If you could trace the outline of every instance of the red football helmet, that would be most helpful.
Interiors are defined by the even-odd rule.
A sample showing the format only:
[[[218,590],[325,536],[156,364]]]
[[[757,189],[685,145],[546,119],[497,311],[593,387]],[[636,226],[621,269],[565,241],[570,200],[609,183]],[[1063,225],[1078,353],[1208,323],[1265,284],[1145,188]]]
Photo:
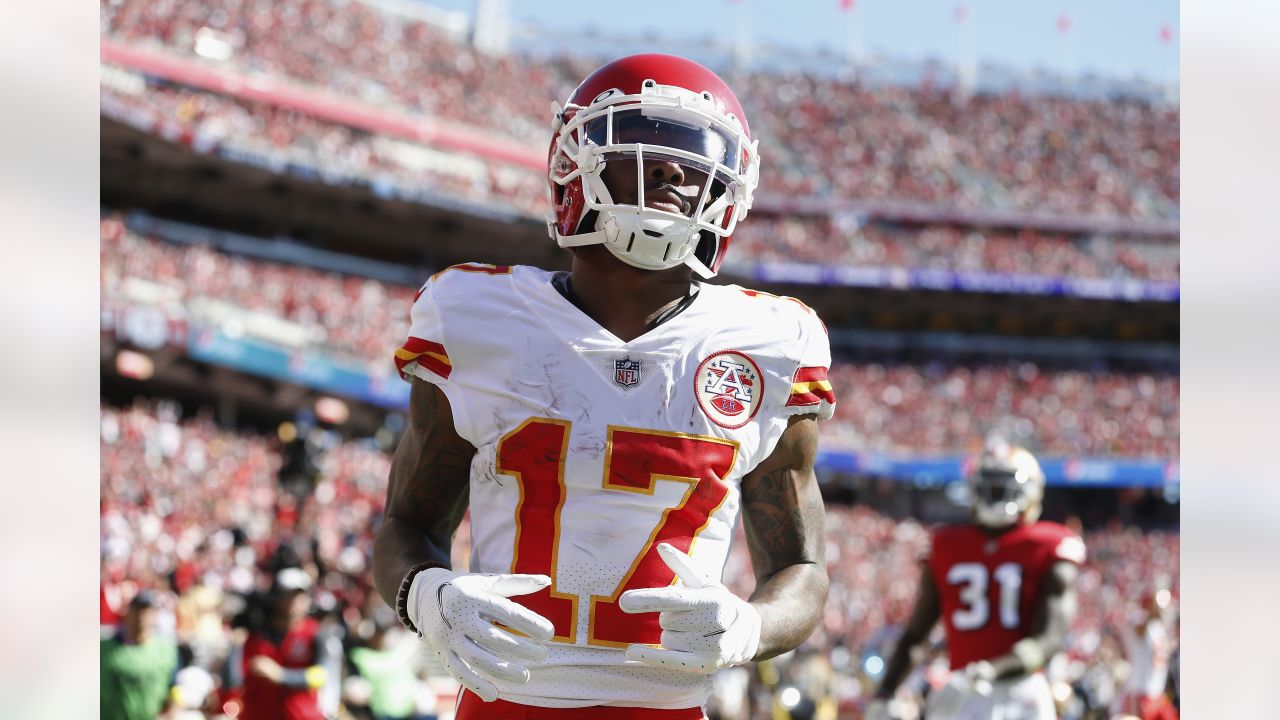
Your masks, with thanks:
[[[713,277],[719,270],[736,223],[747,215],[759,177],[757,142],[751,139],[748,123],[736,96],[717,75],[693,61],[662,54],[639,54],[619,59],[596,70],[579,85],[563,106],[556,106],[549,157],[549,178],[555,213],[548,220],[549,232],[562,248],[603,243],[616,257],[636,267],[657,270],[687,264],[703,277]],[[606,163],[631,162],[642,179],[646,159],[677,163],[703,186],[688,215],[645,206],[643,181],[635,204],[615,202],[601,177]]]

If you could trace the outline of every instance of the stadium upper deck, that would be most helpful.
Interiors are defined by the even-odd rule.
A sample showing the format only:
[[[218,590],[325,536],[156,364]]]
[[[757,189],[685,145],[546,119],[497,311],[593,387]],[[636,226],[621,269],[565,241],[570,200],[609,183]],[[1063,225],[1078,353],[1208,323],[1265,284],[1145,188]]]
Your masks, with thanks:
[[[771,169],[762,178],[762,196],[909,200],[961,208],[987,208],[1137,219],[1169,219],[1177,216],[1179,157],[1177,108],[1135,99],[1092,100],[1011,93],[961,99],[944,90],[921,87],[865,87],[835,78],[758,72],[740,79],[741,92]],[[322,0],[289,0],[267,3],[120,0],[101,4],[103,37],[115,42],[159,48],[179,56],[223,58],[215,64],[246,73],[261,73],[322,89],[352,101],[483,129],[541,152],[547,141],[548,98],[565,98],[574,81],[595,64],[593,57],[558,57],[541,60],[479,54],[438,27],[355,2],[338,4]]]

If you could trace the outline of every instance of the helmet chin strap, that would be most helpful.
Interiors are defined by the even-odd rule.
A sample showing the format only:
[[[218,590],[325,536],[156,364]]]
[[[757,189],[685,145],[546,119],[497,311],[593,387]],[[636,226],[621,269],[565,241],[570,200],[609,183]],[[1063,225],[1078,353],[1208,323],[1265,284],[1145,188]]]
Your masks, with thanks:
[[[569,236],[556,235],[558,246],[569,248],[602,243],[618,259],[631,266],[647,270],[664,270],[687,263],[704,278],[712,275],[704,264],[696,259],[695,252],[701,236],[696,221],[649,216],[640,206],[631,210],[606,207],[597,211],[593,230]],[[616,205],[598,170],[584,174],[584,189],[595,196],[598,204],[608,206]]]
[[[650,270],[661,270],[679,266],[695,250],[698,236],[697,230],[680,221],[659,218],[645,217],[639,212],[632,214],[601,210],[597,217],[596,224],[597,230],[605,235],[605,246],[622,261],[639,268]]]

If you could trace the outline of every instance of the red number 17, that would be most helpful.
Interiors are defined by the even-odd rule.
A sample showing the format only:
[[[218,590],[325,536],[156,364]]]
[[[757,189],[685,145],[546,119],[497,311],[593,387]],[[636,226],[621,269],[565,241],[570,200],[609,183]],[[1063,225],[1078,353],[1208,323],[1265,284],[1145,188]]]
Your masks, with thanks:
[[[723,482],[736,462],[738,443],[714,437],[610,426],[603,469],[602,489],[653,495],[658,480],[688,484],[678,504],[662,508],[648,539],[610,595],[591,595],[587,644],[621,648],[633,643],[659,643],[661,633],[657,613],[630,615],[622,612],[617,603],[619,595],[628,589],[667,586],[675,580],[674,572],[662,561],[655,547],[665,541],[688,553],[696,536],[706,527],[712,514],[726,499],[729,487]],[[564,469],[571,422],[532,417],[498,441],[497,470],[517,479],[520,495],[516,510],[515,550],[510,573],[547,574],[553,585],[537,593],[512,598],[553,622],[556,642],[577,643],[578,596],[557,591],[555,580],[558,550],[566,492]]]

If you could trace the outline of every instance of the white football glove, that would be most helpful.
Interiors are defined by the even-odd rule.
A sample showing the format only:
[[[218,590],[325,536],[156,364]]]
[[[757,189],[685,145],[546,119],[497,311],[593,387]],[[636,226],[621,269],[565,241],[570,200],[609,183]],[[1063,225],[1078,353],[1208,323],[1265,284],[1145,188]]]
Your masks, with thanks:
[[[698,572],[689,556],[668,543],[660,543],[657,548],[659,554],[684,585],[631,590],[620,595],[619,606],[626,613],[660,612],[661,647],[634,643],[626,649],[626,659],[656,666],[709,674],[719,669],[748,662],[757,653],[761,632],[761,619],[757,610],[746,601],[736,596],[718,581],[704,577]]]
[[[542,661],[546,655],[546,648],[530,640],[547,641],[554,635],[551,621],[506,598],[538,591],[552,583],[546,575],[477,574],[460,573],[440,568],[429,568],[416,574],[411,583],[406,606],[410,621],[418,628],[420,636],[461,684],[488,703],[498,698],[498,692],[493,680],[521,683],[528,682],[529,670],[520,661]],[[522,638],[495,626],[494,621],[525,634],[529,638]]]
[[[993,689],[992,685],[996,673],[990,662],[978,661],[968,665],[962,670],[952,673],[946,685],[930,694],[926,704],[927,708],[926,717],[946,720],[959,713],[970,698],[974,696],[989,696]]]

